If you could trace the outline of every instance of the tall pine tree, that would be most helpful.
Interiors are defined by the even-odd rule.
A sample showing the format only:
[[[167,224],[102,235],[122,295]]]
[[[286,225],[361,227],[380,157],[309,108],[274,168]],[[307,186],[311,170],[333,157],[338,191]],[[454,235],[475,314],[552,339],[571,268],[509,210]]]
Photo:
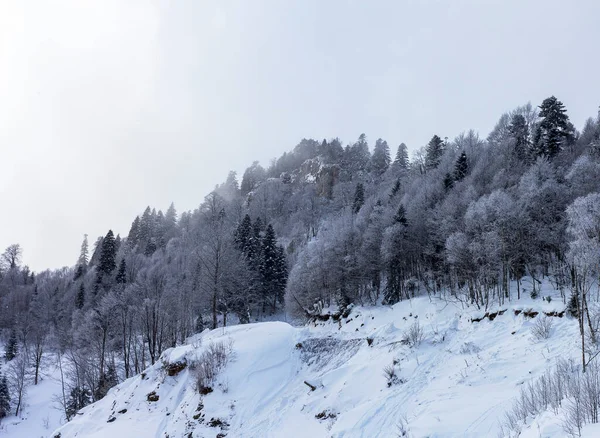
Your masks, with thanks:
[[[402,170],[407,170],[409,167],[409,163],[408,152],[406,144],[401,143],[398,148],[394,162],[394,166]]]
[[[432,169],[436,168],[439,164],[443,155],[444,151],[444,142],[438,135],[434,135],[426,147],[425,164],[426,169]]]
[[[6,376],[3,376],[0,371],[0,422],[4,418],[10,415],[10,394],[7,382]]]
[[[100,255],[99,268],[99,272],[106,275],[110,275],[116,268],[116,245],[114,235],[110,229],[102,242],[102,246]]]
[[[18,344],[16,332],[13,328],[10,333],[10,336],[8,341],[5,347],[5,357],[6,361],[10,361],[15,358],[18,352]]]
[[[555,97],[551,96],[543,101],[540,107],[540,111],[539,115],[542,119],[537,127],[534,142],[534,151],[537,156],[545,156],[551,159],[562,150],[565,145],[569,145],[573,143],[575,139],[575,130],[566,113],[566,110],[562,102]]]
[[[463,151],[455,163],[454,178],[455,181],[459,181],[463,179],[467,175],[468,169],[468,161],[466,153]]]
[[[359,212],[363,205],[365,201],[365,198],[364,187],[362,183],[358,183],[356,186],[354,198],[353,206],[352,210],[355,214]]]
[[[388,169],[391,160],[390,155],[390,151],[387,142],[379,138],[376,142],[373,153],[371,157],[370,164],[370,168],[371,172],[378,176],[382,175]]]

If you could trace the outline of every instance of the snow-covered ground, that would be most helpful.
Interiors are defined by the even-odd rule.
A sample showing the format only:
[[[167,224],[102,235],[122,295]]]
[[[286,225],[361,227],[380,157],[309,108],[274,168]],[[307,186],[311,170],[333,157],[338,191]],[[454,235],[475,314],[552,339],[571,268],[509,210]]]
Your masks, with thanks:
[[[48,356],[44,358],[42,371],[38,385],[31,385],[27,386],[25,397],[25,404],[19,416],[10,416],[2,420],[0,424],[0,437],[15,438],[45,438],[53,436],[52,431],[64,423],[63,414],[56,399],[61,392],[60,373],[56,360],[54,356]],[[4,365],[2,372],[6,374],[9,365]]]
[[[28,420],[8,427],[1,432],[8,437],[90,437],[135,437],[187,438],[224,436],[244,438],[257,437],[361,437],[368,438],[400,436],[403,429],[412,437],[497,437],[500,431],[500,421],[524,383],[539,376],[559,358],[577,357],[578,322],[568,317],[553,317],[552,333],[548,340],[537,341],[532,338],[531,328],[535,320],[518,311],[533,309],[540,312],[562,311],[564,306],[557,296],[550,302],[528,299],[487,310],[490,314],[503,309],[495,318],[472,322],[472,318],[480,318],[487,312],[421,296],[389,307],[358,307],[339,322],[328,321],[305,327],[294,327],[284,322],[267,322],[207,331],[190,339],[189,344],[165,351],[160,361],[140,375],[121,383],[99,402],[84,408],[76,418],[51,434],[43,426],[43,420],[51,410],[36,407],[34,388],[29,391]],[[210,394],[200,395],[195,387],[194,371],[188,366],[176,375],[168,376],[163,365],[185,360],[189,366],[212,344],[219,342],[232,346],[232,357],[218,376]],[[565,437],[560,418],[544,412],[525,426],[522,437]],[[424,333],[421,345],[409,346],[404,341],[407,331],[417,323]],[[394,363],[400,382],[388,387],[383,368]],[[595,425],[584,428],[584,436],[597,436]],[[148,402],[148,395],[154,391],[159,398]],[[316,387],[313,392],[305,382]]]

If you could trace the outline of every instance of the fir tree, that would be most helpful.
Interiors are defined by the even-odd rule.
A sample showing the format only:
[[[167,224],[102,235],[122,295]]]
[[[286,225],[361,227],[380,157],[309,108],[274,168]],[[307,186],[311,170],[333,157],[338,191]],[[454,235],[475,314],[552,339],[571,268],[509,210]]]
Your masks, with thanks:
[[[116,254],[116,248],[115,239],[112,230],[109,230],[107,234],[103,240],[102,245],[100,256],[99,267],[99,272],[109,276],[116,268],[116,264],[115,260]]]
[[[454,186],[454,181],[455,181],[453,177],[450,173],[446,173],[444,177],[443,183],[446,190],[449,190],[453,188]]]
[[[68,420],[72,419],[77,413],[81,409],[91,403],[91,394],[89,390],[84,387],[76,386],[71,389],[65,408],[65,413]]]
[[[126,271],[126,261],[124,257],[120,262],[118,271],[115,280],[117,284],[124,284],[127,282]]]
[[[359,212],[362,207],[364,203],[365,199],[364,187],[362,183],[358,183],[356,186],[354,198],[353,206],[352,210],[355,214]]]
[[[77,281],[80,278],[85,275],[85,270],[84,266],[80,265],[79,264],[76,268],[75,273],[73,279],[73,281]]]
[[[0,371],[0,422],[4,418],[10,415],[10,394],[7,382],[6,376],[3,376]]]
[[[398,168],[406,171],[409,167],[409,163],[408,152],[406,144],[401,143],[398,148],[394,162],[394,165]]]
[[[390,164],[390,151],[387,142],[379,138],[376,142],[372,156],[371,155],[370,166],[371,172],[378,176],[382,175],[388,168]]]
[[[81,243],[80,255],[78,261],[78,266],[83,266],[84,268],[88,266],[89,260],[88,235],[84,233],[84,238],[82,244]]]
[[[252,223],[250,217],[247,213],[237,228],[234,233],[234,241],[238,249],[248,257],[250,256],[251,248],[251,243],[253,235]]]
[[[405,209],[403,204],[399,204],[398,210],[395,216],[394,217],[394,221],[399,224],[404,226],[408,226],[408,221],[406,217],[406,214]]]
[[[425,166],[427,170],[436,168],[439,164],[443,155],[444,151],[444,142],[438,135],[434,135],[428,144],[426,148],[425,162]]]
[[[530,147],[529,142],[529,129],[525,117],[520,114],[515,114],[512,118],[508,129],[511,137],[514,142],[514,149],[513,149],[515,157],[520,160],[525,160],[527,159]]]
[[[467,175],[468,169],[468,160],[465,152],[463,151],[457,160],[455,165],[454,176],[454,181],[459,181],[463,179]]]
[[[84,307],[85,301],[85,288],[83,282],[80,285],[80,287],[76,296],[76,299],[75,304],[77,309],[81,309]]]
[[[136,216],[131,226],[127,239],[127,243],[128,243],[130,248],[136,248],[134,247],[138,244],[140,233],[140,217]]]
[[[552,96],[543,101],[540,107],[540,111],[539,115],[542,119],[537,128],[534,141],[534,151],[537,156],[545,156],[551,159],[562,150],[565,146],[573,143],[575,139],[575,130],[568,117],[564,105],[556,97]]]
[[[394,186],[393,186],[389,196],[390,200],[394,198],[400,190],[401,188],[401,182],[399,178],[395,181]]]
[[[10,333],[10,337],[5,347],[5,357],[6,361],[10,361],[15,358],[18,352],[18,343],[17,339],[16,332],[13,328]]]
[[[278,295],[277,284],[277,272],[278,268],[277,263],[278,255],[276,239],[274,230],[271,224],[269,224],[266,229],[264,236],[261,243],[261,256],[260,271],[263,300],[263,311],[267,303],[271,303],[272,309],[275,310]]]

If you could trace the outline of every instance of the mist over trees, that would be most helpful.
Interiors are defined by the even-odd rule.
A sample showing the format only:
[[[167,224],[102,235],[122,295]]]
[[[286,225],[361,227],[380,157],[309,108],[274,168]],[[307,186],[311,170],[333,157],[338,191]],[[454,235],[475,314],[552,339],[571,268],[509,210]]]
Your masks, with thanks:
[[[596,339],[589,313],[590,291],[599,277],[600,218],[600,115],[589,119],[579,134],[570,121],[565,106],[553,96],[537,107],[527,104],[503,115],[485,140],[472,130],[450,139],[439,134],[422,133],[429,141],[410,158],[404,142],[395,151],[380,137],[371,146],[365,134],[344,146],[339,138],[319,140],[306,139],[264,168],[256,161],[238,178],[234,171],[192,211],[178,213],[172,204],[165,212],[147,206],[122,237],[111,230],[89,242],[86,234],[73,267],[33,274],[22,262],[22,248],[17,244],[9,246],[0,257],[0,326],[11,373],[1,378],[11,390],[9,398],[0,384],[0,418],[9,404],[13,413],[26,393],[26,382],[37,384],[44,353],[52,351],[60,357],[65,386],[61,402],[68,419],[85,405],[100,398],[119,381],[140,372],[160,357],[161,352],[203,329],[261,320],[285,312],[290,317],[304,319],[325,311],[338,312],[353,304],[389,305],[424,293],[480,308],[521,298],[524,291],[523,278],[528,277],[527,292],[534,295],[542,278],[551,278],[583,327]]]

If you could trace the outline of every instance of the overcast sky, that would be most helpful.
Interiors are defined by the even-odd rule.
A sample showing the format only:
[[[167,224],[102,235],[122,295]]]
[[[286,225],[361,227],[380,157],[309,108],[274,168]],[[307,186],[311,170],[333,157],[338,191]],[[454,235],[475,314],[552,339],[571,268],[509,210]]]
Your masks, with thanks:
[[[347,144],[364,131],[372,144],[380,136],[394,148],[404,141],[411,151],[425,144],[434,133],[451,138],[471,127],[485,137],[502,113],[528,101],[537,104],[553,93],[566,104],[573,123],[580,129],[586,117],[595,115],[600,101],[599,71],[600,1],[556,1],[333,1],[311,0],[284,1],[116,0],[0,0],[0,250],[13,243],[22,244],[25,262],[36,271],[75,264],[84,232],[92,242],[110,228],[126,236],[133,218],[149,205],[165,210],[173,200],[179,212],[197,207],[205,195],[233,169],[240,174],[255,159],[267,166],[269,160],[292,148],[302,137],[325,138],[338,136]]]

